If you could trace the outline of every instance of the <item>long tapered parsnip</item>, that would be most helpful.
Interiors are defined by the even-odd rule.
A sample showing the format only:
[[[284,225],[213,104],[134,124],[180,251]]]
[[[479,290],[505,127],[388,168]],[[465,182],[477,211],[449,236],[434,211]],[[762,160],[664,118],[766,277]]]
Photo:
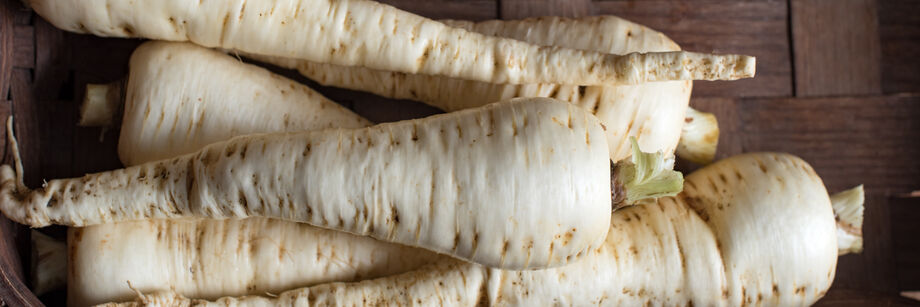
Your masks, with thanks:
[[[150,294],[138,293],[136,302],[102,304],[97,306],[258,306],[476,306],[478,302],[487,300],[486,294],[481,287],[489,279],[488,272],[473,264],[449,259],[444,261],[432,264],[421,270],[404,273],[395,278],[387,278],[363,281],[355,284],[333,283],[290,291],[274,297],[258,296],[247,296],[238,298],[226,297],[213,302],[197,299],[188,299],[168,290]]]
[[[185,156],[77,178],[48,181],[41,189],[30,191],[21,184],[21,175],[8,166],[0,167],[0,208],[9,219],[38,228],[52,224],[82,226],[133,219],[195,217],[223,218],[255,216],[279,218],[358,234],[444,253],[490,266],[514,269],[536,268],[561,265],[598,246],[606,235],[611,207],[611,169],[601,124],[595,117],[574,106],[547,98],[514,99],[480,108],[361,129],[245,136],[214,144]]]
[[[127,165],[169,158],[195,151],[207,144],[228,139],[241,134],[317,130],[329,128],[356,128],[370,126],[370,122],[301,84],[252,65],[242,64],[236,59],[208,49],[186,43],[148,42],[137,48],[131,58],[129,75],[123,88],[106,85],[107,92],[124,92],[125,95],[88,95],[82,113],[84,118],[111,118],[114,112],[103,112],[99,115],[100,110],[111,110],[121,105],[122,96],[125,101],[119,141],[119,158]],[[101,104],[104,108],[87,107]]]
[[[571,82],[578,84],[633,84],[651,81],[699,79],[734,79],[749,76],[754,70],[754,57],[734,55],[717,56],[679,52],[620,56],[572,49],[541,47],[510,39],[487,36],[448,26],[441,23],[368,0],[240,0],[218,1],[148,0],[28,0],[31,7],[40,15],[59,28],[74,32],[117,37],[138,37],[175,41],[190,41],[204,46],[236,49],[252,53],[295,58],[341,65],[363,66],[383,70],[451,76],[466,79],[500,83]]]
[[[329,101],[309,88],[255,66],[241,63],[231,57],[192,44],[152,41],[140,45],[133,54],[127,80],[104,84],[88,84],[81,114],[81,124],[85,126],[110,126],[119,122],[120,132],[119,155],[123,163],[130,165],[182,155],[207,144],[241,134],[292,131],[303,131],[330,128],[356,128],[370,125],[369,121]],[[617,99],[607,107],[602,108],[609,141],[635,134],[641,147],[651,152],[660,151],[669,153],[683,119],[680,111],[689,98],[689,83],[662,82],[630,86],[616,86]],[[716,149],[699,142],[682,142],[689,151],[703,151]],[[717,135],[718,126],[707,126],[693,131],[707,132],[714,129]],[[635,118],[619,117],[624,114],[635,114]],[[610,133],[619,130],[629,130],[624,133]],[[657,85],[675,88],[670,91]],[[619,149],[629,149],[628,145]]]
[[[387,243],[370,238],[314,227],[306,224],[263,218],[212,220],[205,219],[137,221],[72,228],[68,235],[70,267],[68,278],[68,306],[88,306],[113,301],[124,301],[134,298],[134,292],[128,287],[127,280],[136,289],[147,293],[172,289],[186,296],[207,299],[250,294],[280,293],[290,289],[338,281],[358,281],[406,272],[448,257],[419,249]]]
[[[675,197],[660,198],[656,203],[625,208],[615,212],[606,243],[579,261],[557,268],[532,271],[502,271],[447,259],[433,266],[401,275],[353,283],[336,283],[293,290],[274,296],[253,296],[220,299],[215,302],[186,299],[169,291],[142,296],[139,302],[149,304],[165,303],[198,304],[210,306],[305,306],[314,304],[344,306],[369,302],[391,305],[435,304],[453,306],[472,306],[482,303],[493,306],[597,305],[614,306],[661,305],[672,306],[742,306],[746,305],[787,306],[810,305],[824,295],[833,280],[838,251],[847,247],[838,245],[834,210],[821,180],[807,163],[791,155],[771,153],[738,155],[715,163],[688,176],[685,192]],[[856,211],[863,205],[857,201],[834,202],[843,211]]]
[[[692,87],[691,81],[656,82],[632,85],[579,86],[547,83],[518,85],[481,82],[438,76],[409,74],[349,66],[345,66],[245,53],[241,55],[289,69],[296,69],[303,75],[324,85],[366,91],[385,97],[420,101],[447,111],[454,111],[517,97],[550,97],[570,102],[589,110],[605,123],[612,160],[617,161],[630,156],[628,137],[635,136],[645,152],[675,152]],[[507,21],[495,20],[475,23],[466,21],[442,20],[446,24],[486,35],[511,38],[543,46],[555,46],[616,54],[635,52],[679,51],[681,47],[661,33],[635,23],[613,16],[596,16],[573,19],[556,17],[546,17]]]
[[[71,228],[68,238],[69,251],[68,300],[70,306],[83,306],[133,298],[135,289],[146,293],[170,290],[187,297],[209,299],[250,294],[279,293],[290,289],[333,281],[354,281],[405,272],[447,257],[421,250],[288,221],[259,218],[238,220],[212,220],[202,219],[175,221],[146,220],[97,225],[81,228]],[[648,169],[654,169],[654,162],[643,162],[650,154],[637,153],[637,165],[648,164]],[[144,256],[133,256],[139,250],[144,250]],[[624,186],[629,187],[646,186],[642,183]],[[132,289],[124,281],[131,281]]]

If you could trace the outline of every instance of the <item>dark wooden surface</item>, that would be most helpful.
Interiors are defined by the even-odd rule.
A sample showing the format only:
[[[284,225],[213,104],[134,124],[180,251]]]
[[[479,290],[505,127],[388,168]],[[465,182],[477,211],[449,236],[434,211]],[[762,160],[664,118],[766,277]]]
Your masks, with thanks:
[[[428,17],[480,20],[498,18],[510,19],[544,15],[580,16],[611,13],[659,29],[689,51],[750,54],[758,57],[757,78],[733,82],[695,82],[691,105],[718,114],[722,131],[718,157],[753,151],[782,151],[800,155],[814,166],[832,192],[860,184],[866,184],[867,198],[864,231],[866,252],[840,257],[834,287],[818,305],[851,306],[907,306],[918,302],[898,297],[900,291],[920,290],[920,228],[920,198],[908,196],[911,191],[920,190],[920,64],[920,0],[648,0],[638,1],[544,0],[438,0],[430,1],[384,0],[393,5]],[[87,82],[108,82],[124,75],[131,50],[141,41],[97,38],[60,32],[12,0],[0,0],[0,117],[14,114],[24,157],[27,185],[36,186],[44,179],[67,177],[119,167],[115,150],[117,133],[109,132],[99,144],[99,130],[75,127],[77,103]],[[28,254],[21,250],[29,232],[0,218],[0,305],[37,304],[21,281]],[[395,102],[367,94],[319,87],[326,95],[377,122],[424,116],[440,111],[417,103]],[[690,171],[698,166],[681,162],[679,168]],[[8,149],[4,146],[4,163],[9,161]]]

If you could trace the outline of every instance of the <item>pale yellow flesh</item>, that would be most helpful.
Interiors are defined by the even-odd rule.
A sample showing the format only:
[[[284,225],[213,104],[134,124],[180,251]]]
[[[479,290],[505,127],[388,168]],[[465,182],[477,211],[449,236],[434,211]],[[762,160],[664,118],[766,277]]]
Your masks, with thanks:
[[[800,159],[787,154],[759,153],[736,156],[717,162],[687,176],[686,190],[680,196],[663,198],[652,204],[627,208],[614,213],[609,235],[603,245],[578,261],[562,267],[533,271],[502,271],[445,259],[436,266],[400,275],[353,283],[337,283],[292,290],[272,297],[254,296],[221,299],[214,302],[186,299],[168,292],[161,292],[143,297],[150,304],[166,303],[199,304],[214,306],[304,306],[317,304],[339,306],[376,302],[390,305],[428,303],[451,306],[473,306],[480,301],[493,306],[597,305],[614,306],[670,305],[719,306],[761,305],[770,306],[808,306],[825,294],[834,278],[837,254],[834,214],[828,194],[813,169]]]
[[[516,97],[550,97],[570,102],[593,113],[604,122],[612,160],[618,161],[628,157],[631,151],[628,139],[631,135],[638,139],[641,149],[646,152],[673,152],[677,146],[684,120],[684,112],[688,105],[692,83],[688,81],[657,82],[632,85],[612,85],[590,86],[562,85],[549,83],[520,85],[488,83],[438,76],[398,73],[361,67],[343,66],[240,52],[235,53],[283,67],[297,70],[305,76],[325,85],[364,91],[391,98],[417,100],[447,111],[455,111]],[[449,25],[492,36],[506,37],[544,46],[557,46],[615,54],[635,52],[678,51],[680,47],[661,33],[614,16],[598,16],[575,19],[551,17],[507,21],[497,20],[475,23],[464,21],[443,20]]]
[[[701,79],[734,79],[753,76],[754,57],[733,55],[719,56],[687,53],[635,54],[624,56],[562,48],[545,48],[512,39],[493,37],[446,26],[441,23],[368,0],[245,0],[211,1],[157,0],[29,0],[29,4],[40,15],[59,28],[74,32],[116,37],[137,37],[175,41],[188,41],[205,46],[240,50],[252,53],[287,57],[340,65],[362,66],[382,70],[450,76],[464,79],[498,83],[566,83],[587,85],[606,84],[635,84],[650,81]]]
[[[1,168],[0,208],[9,219],[34,227],[51,225],[84,226],[135,219],[196,217],[219,218],[258,216],[286,219],[436,251],[491,266],[513,269],[540,268],[564,264],[601,243],[609,227],[611,203],[610,166],[602,128],[597,118],[572,105],[546,98],[527,98],[416,120],[385,124],[362,129],[243,136],[212,145],[189,155],[71,179],[50,180],[41,190],[23,191],[15,173],[8,165]]]

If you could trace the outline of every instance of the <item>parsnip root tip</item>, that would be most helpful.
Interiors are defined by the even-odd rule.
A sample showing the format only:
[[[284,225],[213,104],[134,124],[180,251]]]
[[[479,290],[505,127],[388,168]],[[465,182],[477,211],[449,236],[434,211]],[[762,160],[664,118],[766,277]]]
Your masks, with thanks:
[[[24,183],[23,169],[22,162],[19,150],[18,141],[15,136],[14,131],[14,125],[13,116],[9,116],[7,120],[7,131],[8,145],[13,156],[15,172],[11,175],[15,177],[15,183],[17,192],[21,192],[27,190],[27,189]],[[0,182],[5,182],[8,180],[4,177],[8,175],[4,173]],[[7,171],[13,171],[11,169]]]
[[[860,253],[863,249],[862,227],[864,210],[865,194],[863,184],[851,189],[840,192],[831,196],[831,200],[837,224],[838,250],[838,255],[842,255],[850,253]]]

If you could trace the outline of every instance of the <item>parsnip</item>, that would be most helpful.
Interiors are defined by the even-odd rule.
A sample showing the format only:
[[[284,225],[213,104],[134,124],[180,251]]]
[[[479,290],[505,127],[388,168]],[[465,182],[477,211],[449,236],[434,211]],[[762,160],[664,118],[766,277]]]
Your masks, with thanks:
[[[382,240],[429,249],[486,265],[512,269],[539,268],[564,264],[599,245],[606,235],[611,207],[611,173],[603,129],[597,119],[579,108],[549,98],[521,99],[424,119],[385,124],[363,129],[246,136],[210,145],[199,151],[175,158],[71,179],[52,180],[36,191],[29,191],[21,184],[21,172],[15,172],[8,166],[0,167],[0,209],[12,220],[35,227],[53,224],[82,226],[133,219],[195,217],[223,218],[255,216],[279,218],[373,237]],[[615,178],[625,183],[630,178]]]
[[[126,280],[136,289],[145,292],[172,290],[190,297],[209,299],[250,294],[279,293],[290,289],[338,281],[357,281],[407,272],[448,257],[419,249],[387,243],[370,238],[315,227],[305,224],[265,218],[250,218],[239,220],[159,220],[137,221],[72,228],[68,235],[71,268],[68,278],[68,306],[89,306],[106,302],[130,300],[135,294],[127,285]]]
[[[300,0],[292,1],[270,0],[195,1],[171,0],[28,0],[31,7],[40,15],[59,28],[74,32],[116,37],[138,37],[175,41],[189,41],[205,46],[240,50],[253,53],[295,58],[340,65],[363,66],[383,70],[451,76],[465,79],[499,83],[572,82],[576,84],[632,84],[655,81],[698,79],[735,79],[752,75],[754,67],[754,57],[734,55],[717,56],[682,52],[616,55],[562,48],[544,48],[514,40],[487,36],[447,26],[441,23],[368,0]]]
[[[303,85],[253,65],[242,64],[236,59],[208,49],[186,43],[150,42],[138,46],[131,58],[129,75],[122,90],[121,81],[109,86],[89,86],[81,115],[83,124],[102,124],[111,123],[124,95],[124,109],[119,141],[119,158],[127,165],[170,158],[198,150],[205,145],[243,134],[291,131],[305,131],[332,128],[356,128],[370,126],[370,122]]]
[[[149,220],[97,225],[73,231],[80,239],[71,241],[74,264],[68,291],[70,305],[83,306],[113,300],[132,298],[133,294],[123,281],[130,280],[136,289],[146,292],[172,289],[186,296],[210,299],[228,295],[275,293],[288,289],[331,281],[343,281],[377,277],[405,271],[442,257],[407,247],[398,248],[373,240],[356,238],[335,232],[277,220],[246,219],[215,221],[203,220],[175,222]],[[177,155],[176,147],[155,140],[177,140],[195,150],[211,142],[204,138],[192,138],[182,129],[155,129],[156,120],[135,118],[144,108],[155,114],[168,110],[165,122],[177,121],[180,128],[188,125],[196,136],[199,125],[211,127],[210,121],[217,121],[222,129],[221,134],[235,133],[246,134],[256,131],[295,131],[309,129],[317,119],[338,109],[318,107],[314,104],[296,105],[296,101],[286,100],[300,109],[285,120],[292,124],[280,126],[265,122],[281,121],[283,114],[251,107],[245,110],[265,119],[255,123],[222,109],[237,110],[250,103],[252,94],[219,96],[198,94],[222,91],[225,85],[198,79],[212,71],[220,71],[219,66],[245,66],[234,61],[216,61],[229,56],[181,43],[147,42],[133,55],[131,80],[127,82],[131,93],[122,127],[121,139],[140,138],[140,131],[153,131],[152,141],[119,143],[125,164],[149,162],[156,158]],[[647,175],[618,176],[632,178],[637,182],[615,184],[620,187],[630,186],[642,191],[646,185],[661,191],[661,185],[638,182],[649,177],[676,175],[667,163],[653,160],[639,163],[638,169]],[[217,256],[219,247],[208,242],[225,242],[228,228],[247,245],[249,254],[231,258]],[[278,255],[281,246],[290,255],[314,255],[316,250],[338,250],[336,259],[307,257],[308,261],[277,261],[278,257],[261,257],[252,255]],[[171,119],[169,115],[193,111],[208,114],[199,123],[186,123],[189,118]],[[105,118],[92,113],[100,110],[84,107],[84,118]],[[226,74],[248,84],[251,73],[239,74]],[[170,62],[153,69],[147,63],[162,63],[161,58],[171,58]],[[132,251],[146,250],[145,257],[131,257]],[[104,106],[118,106],[120,101],[112,103],[87,103]],[[119,95],[98,95],[104,99],[121,99]],[[180,103],[187,100],[197,101],[200,95],[204,100],[195,104]],[[198,264],[194,271],[184,269],[189,263]],[[135,101],[143,101],[145,108],[131,106]],[[272,278],[264,278],[249,272],[260,272]],[[647,160],[647,155],[635,153],[636,158]],[[344,116],[358,117],[350,113],[335,113]],[[654,191],[647,191],[645,196],[654,196]],[[342,242],[338,247],[326,242]],[[131,270],[111,269],[130,266]],[[628,189],[617,193],[623,195],[630,193]],[[316,246],[317,242],[334,246]],[[270,272],[283,272],[279,277]],[[665,179],[673,184],[681,181]],[[344,124],[341,120],[330,125]],[[227,267],[237,268],[228,272]],[[156,83],[154,87],[144,83]]]
[[[532,84],[520,85],[479,82],[439,76],[409,74],[364,68],[343,66],[237,52],[241,55],[289,69],[296,69],[303,75],[324,85],[366,91],[385,97],[420,101],[447,111],[459,110],[517,97],[549,97],[571,102],[590,111],[605,123],[612,160],[617,161],[630,156],[628,137],[635,136],[644,151],[672,153],[677,145],[690,95],[692,83],[688,81],[657,82],[632,85],[583,86],[552,84]],[[475,23],[465,21],[443,20],[446,24],[486,35],[511,38],[542,46],[554,46],[617,54],[634,52],[679,51],[680,47],[662,33],[614,16],[596,16],[575,19],[555,17],[546,17],[507,21],[497,20]]]
[[[172,290],[184,296],[207,299],[250,294],[277,293],[290,289],[333,281],[354,281],[405,272],[446,257],[417,249],[389,244],[371,239],[286,221],[260,218],[250,218],[241,220],[187,220],[179,221],[147,220],[97,225],[81,228],[72,228],[69,234],[71,268],[68,285],[68,301],[70,306],[86,306],[105,302],[130,299],[134,294],[123,281],[131,281],[134,289],[145,292]],[[672,167],[655,162],[641,161],[648,158],[648,154],[636,153],[639,168],[654,169],[656,164],[668,170]],[[145,251],[143,257],[133,255],[139,250]],[[632,187],[649,185],[645,183],[632,183]],[[631,176],[638,179],[644,176]]]
[[[711,163],[714,160],[717,149],[719,133],[718,123],[715,114],[698,111],[692,108],[687,108],[687,113],[686,118],[676,152],[677,155],[692,162],[703,165]]]
[[[150,41],[137,48],[130,61],[130,75],[126,80],[105,84],[89,84],[81,112],[81,124],[85,126],[109,126],[119,122],[120,130],[119,157],[126,166],[173,157],[193,151],[205,145],[240,134],[315,130],[329,128],[356,128],[370,125],[369,121],[330,101],[305,86],[252,65],[241,63],[234,58],[192,44]],[[689,97],[689,83],[662,82],[631,86],[609,87],[618,96],[628,97],[614,100],[609,107],[602,108],[609,141],[635,135],[642,148],[650,152],[660,151],[670,153],[684,118],[681,111]],[[706,143],[694,142],[687,145],[690,150],[707,151]],[[714,130],[718,133],[718,126],[706,126],[692,130],[701,132]],[[634,36],[643,35],[644,31],[637,31]],[[676,88],[669,92],[663,87]],[[621,117],[624,113],[634,117]],[[630,145],[620,148],[629,150]]]
[[[335,283],[293,290],[272,297],[254,296],[221,299],[214,302],[186,299],[169,291],[143,296],[139,302],[154,305],[161,303],[217,306],[346,305],[369,303],[391,305],[424,305],[473,306],[479,303],[501,306],[588,305],[631,306],[646,305],[741,306],[745,305],[790,306],[810,305],[825,294],[833,279],[838,251],[848,249],[837,244],[834,210],[821,180],[807,163],[788,154],[759,153],[736,156],[714,163],[688,176],[684,192],[675,197],[660,198],[656,203],[625,208],[615,212],[606,243],[580,260],[561,267],[532,271],[502,271],[448,259],[427,268],[401,275],[354,283]],[[863,205],[850,196],[853,201],[834,202],[842,211],[856,211]],[[845,223],[861,228],[855,220]]]

